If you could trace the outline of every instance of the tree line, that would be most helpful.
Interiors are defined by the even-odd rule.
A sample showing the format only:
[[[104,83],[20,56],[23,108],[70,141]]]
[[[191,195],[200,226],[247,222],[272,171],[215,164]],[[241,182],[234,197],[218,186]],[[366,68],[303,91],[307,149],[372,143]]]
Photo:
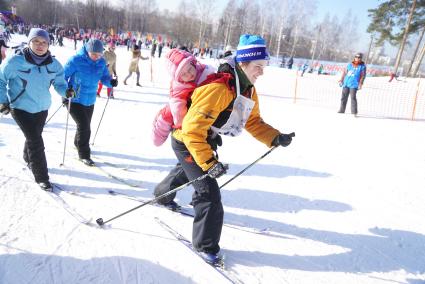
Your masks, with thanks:
[[[381,47],[386,43],[400,47],[395,66],[397,70],[405,45],[417,44],[409,71],[416,76],[425,52],[425,44],[421,45],[425,31],[425,0],[384,0],[377,8],[369,10],[370,24],[367,31],[371,34],[371,46],[355,46],[359,38],[357,17],[350,11],[343,15],[326,14],[322,20],[312,23],[317,9],[317,0],[228,0],[224,8],[220,10],[215,0],[181,0],[176,11],[160,10],[156,0],[3,0],[3,9],[10,6],[12,2],[16,7],[19,15],[29,22],[35,24],[59,25],[106,31],[137,31],[143,34],[149,33],[166,35],[181,44],[217,48],[224,48],[228,45],[236,48],[240,34],[252,33],[261,35],[266,39],[271,55],[281,57],[299,57],[314,60],[346,61],[351,59],[355,52],[368,50],[368,58],[371,47]]]

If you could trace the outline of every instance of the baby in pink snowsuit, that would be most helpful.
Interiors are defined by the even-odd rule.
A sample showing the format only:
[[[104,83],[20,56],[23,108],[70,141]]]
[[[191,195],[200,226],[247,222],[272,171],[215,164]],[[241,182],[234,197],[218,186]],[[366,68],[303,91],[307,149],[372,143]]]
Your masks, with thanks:
[[[152,138],[154,145],[159,146],[163,144],[167,139],[169,134],[173,128],[180,128],[184,117],[187,112],[187,103],[195,88],[206,79],[208,75],[215,72],[214,68],[200,63],[196,59],[191,53],[178,49],[172,49],[167,54],[165,58],[171,78],[170,91],[170,98],[169,103],[158,112],[153,123]]]

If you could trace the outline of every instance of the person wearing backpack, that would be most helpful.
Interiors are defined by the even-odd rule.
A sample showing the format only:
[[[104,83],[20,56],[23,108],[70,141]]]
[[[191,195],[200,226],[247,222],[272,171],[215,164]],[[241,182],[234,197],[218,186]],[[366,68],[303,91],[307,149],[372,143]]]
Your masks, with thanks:
[[[268,63],[269,56],[263,37],[256,35],[244,34],[240,38],[235,57],[229,58],[219,66],[217,73],[211,75],[194,90],[190,99],[191,103],[179,129],[173,131],[171,144],[174,152],[187,179],[192,181],[206,175],[206,177],[193,183],[194,191],[192,198],[195,216],[193,222],[192,243],[195,250],[210,264],[216,264],[220,259],[220,240],[224,213],[217,179],[226,173],[227,168],[218,158],[211,139],[217,135],[238,136],[244,128],[257,140],[269,147],[278,146],[287,146],[291,143],[293,135],[283,133],[264,122],[260,114],[258,95],[254,86],[257,78],[261,76]],[[175,180],[167,191],[171,191],[181,180]],[[175,193],[165,197],[170,201],[175,197]]]

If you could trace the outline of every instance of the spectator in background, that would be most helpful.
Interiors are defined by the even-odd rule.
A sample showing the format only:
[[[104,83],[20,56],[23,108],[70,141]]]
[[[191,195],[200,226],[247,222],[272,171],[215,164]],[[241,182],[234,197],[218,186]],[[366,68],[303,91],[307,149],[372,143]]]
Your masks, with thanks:
[[[78,49],[77,48],[77,33],[74,33],[73,36],[74,46],[74,50]]]
[[[115,51],[115,45],[113,41],[112,41],[108,43],[108,48],[104,53],[104,57],[107,63],[108,70],[110,75],[114,77],[113,78],[117,79],[116,64],[116,55],[114,49]],[[113,92],[113,88],[111,87],[107,87],[107,94],[108,98],[114,98]],[[101,81],[99,81],[98,86],[97,92],[97,96],[100,97],[100,93],[102,89],[103,85]]]
[[[157,42],[155,38],[152,43],[151,52],[151,57],[155,57],[156,47],[157,49]]]
[[[285,57],[283,55],[280,65],[280,67],[283,68],[285,67],[286,63]]]
[[[302,77],[308,68],[308,63],[306,62],[302,65],[301,70],[302,71],[301,75]]]
[[[158,47],[158,56],[160,59],[164,45],[164,43],[160,43]]]
[[[388,82],[392,82],[395,78],[396,81],[401,81],[398,79],[399,75],[394,72],[391,72],[390,74],[390,78]]]
[[[366,66],[362,60],[363,54],[358,52],[355,56],[353,62],[349,63],[347,67],[342,74],[341,78],[339,81],[340,86],[342,86],[342,90],[341,103],[338,113],[345,113],[348,97],[350,94],[351,100],[351,113],[356,116],[358,112],[356,95],[357,91],[361,89],[365,79],[366,75]]]
[[[323,64],[320,64],[320,65],[317,72],[318,72],[318,75],[321,75],[323,71],[324,67]]]
[[[288,69],[292,69],[293,64],[294,60],[293,62],[293,57],[291,56],[288,60],[287,65]]]

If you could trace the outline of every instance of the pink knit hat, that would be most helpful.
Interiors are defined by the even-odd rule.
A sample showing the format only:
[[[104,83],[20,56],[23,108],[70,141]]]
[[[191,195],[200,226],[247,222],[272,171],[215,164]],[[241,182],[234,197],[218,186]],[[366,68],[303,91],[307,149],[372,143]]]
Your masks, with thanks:
[[[173,79],[173,80],[180,81],[179,79],[182,68],[188,64],[192,64],[194,67],[196,64],[196,58],[190,53],[186,51],[178,49],[172,49],[167,53],[166,58],[165,56],[167,62],[168,68],[170,75]]]

